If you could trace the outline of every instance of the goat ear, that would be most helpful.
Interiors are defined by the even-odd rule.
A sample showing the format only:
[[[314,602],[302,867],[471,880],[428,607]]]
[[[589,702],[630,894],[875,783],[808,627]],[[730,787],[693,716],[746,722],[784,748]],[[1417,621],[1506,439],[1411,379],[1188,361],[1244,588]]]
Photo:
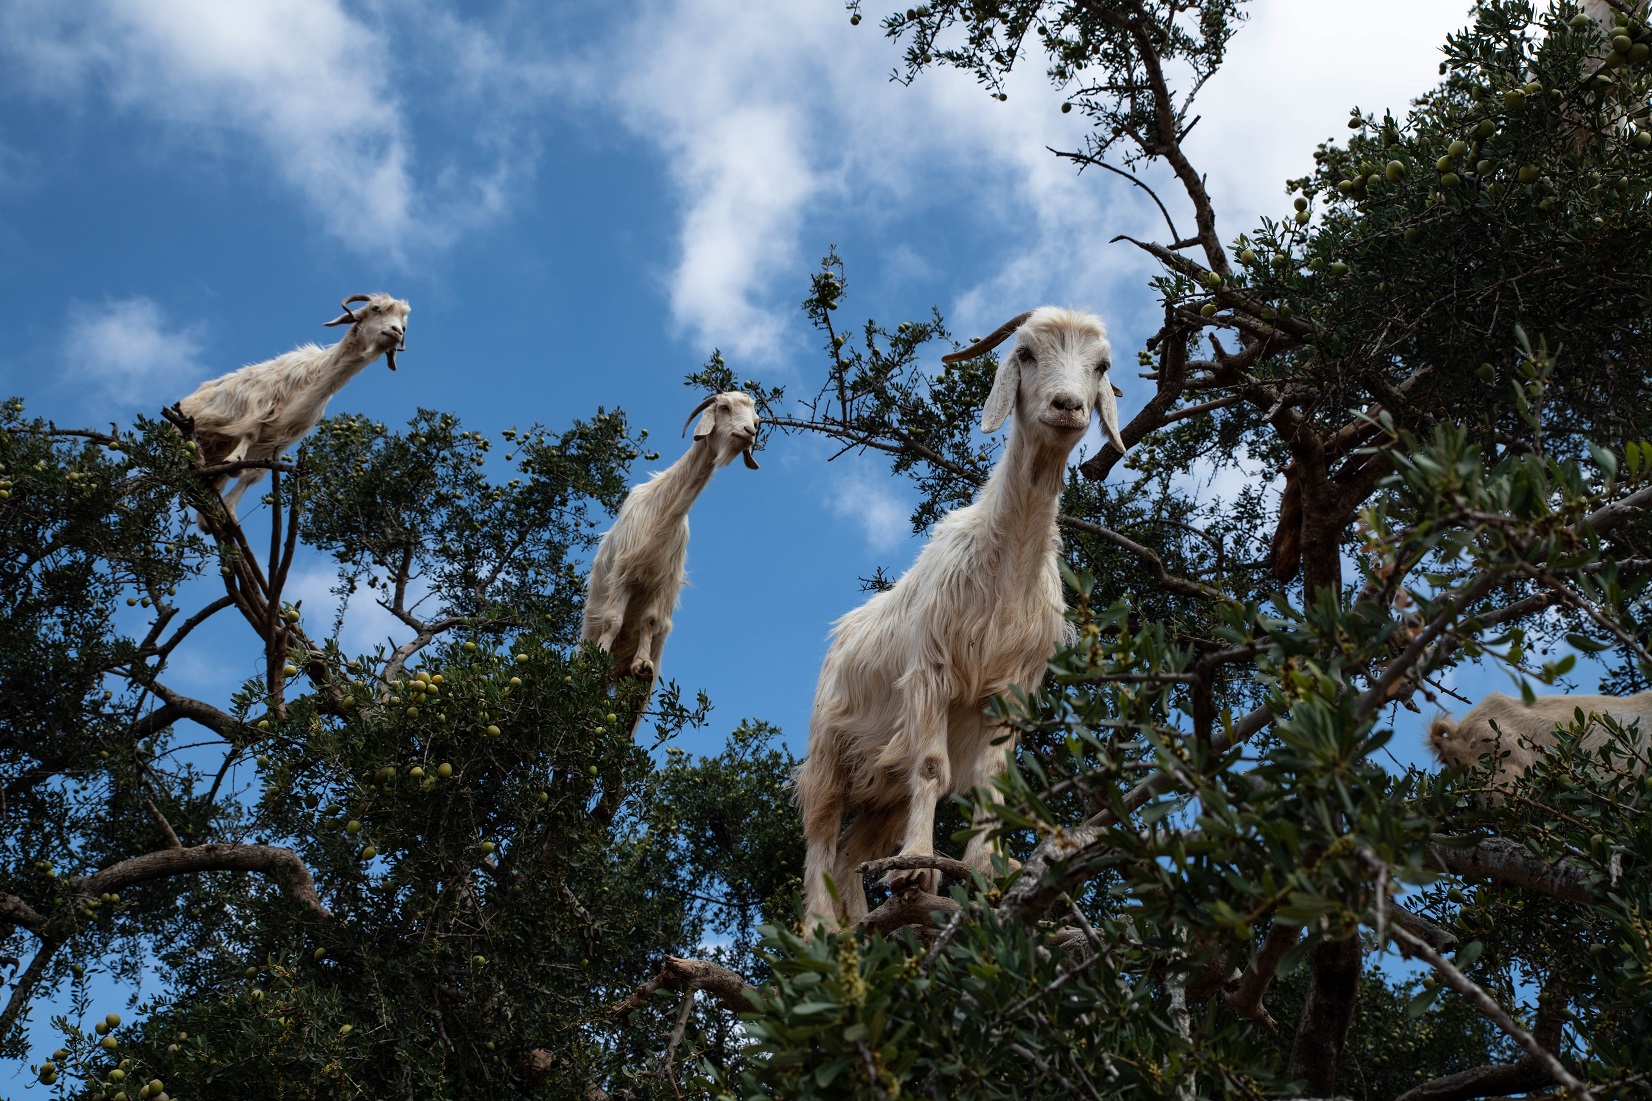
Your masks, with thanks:
[[[983,410],[981,425],[983,432],[990,433],[997,431],[1014,408],[1019,387],[1020,360],[1018,355],[1013,352],[999,363],[993,385]]]
[[[1127,448],[1120,432],[1118,408],[1115,395],[1118,391],[1104,372],[1097,386],[1096,409],[1101,422],[1104,436],[1120,454],[1125,454]]]
[[[713,403],[701,416],[695,426],[692,437],[694,441],[699,441],[710,435],[715,427],[717,408]]]

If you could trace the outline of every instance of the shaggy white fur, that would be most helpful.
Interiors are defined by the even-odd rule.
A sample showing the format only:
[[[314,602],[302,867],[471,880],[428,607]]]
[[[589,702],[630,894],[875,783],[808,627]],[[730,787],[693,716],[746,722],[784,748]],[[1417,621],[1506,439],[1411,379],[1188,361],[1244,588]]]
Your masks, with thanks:
[[[1536,760],[1556,746],[1556,726],[1574,723],[1578,708],[1591,718],[1581,742],[1583,749],[1595,749],[1609,741],[1611,736],[1598,717],[1609,716],[1632,735],[1638,722],[1644,746],[1652,741],[1652,691],[1624,697],[1597,695],[1561,695],[1536,698],[1530,707],[1513,697],[1494,691],[1457,721],[1446,715],[1436,716],[1428,731],[1428,745],[1441,763],[1480,767],[1483,758],[1489,758],[1492,786],[1508,789]]]
[[[818,684],[810,730],[809,755],[795,778],[807,845],[804,898],[809,923],[852,924],[867,914],[858,865],[900,849],[901,854],[932,854],[936,802],[949,792],[968,792],[1004,769],[1015,742],[992,743],[1007,732],[988,725],[983,709],[990,696],[1015,688],[1033,691],[1068,627],[1058,565],[1057,508],[1070,453],[1099,411],[1106,439],[1123,453],[1105,326],[1095,315],[1047,307],[1021,315],[980,343],[946,358],[951,362],[982,354],[1018,330],[1016,346],[1000,365],[983,413],[983,431],[995,431],[1013,411],[1014,426],[1000,461],[973,503],[943,517],[917,560],[895,585],[837,621]],[[991,867],[988,847],[979,835],[966,847],[965,860],[983,871]],[[833,907],[825,877],[831,876],[843,905]],[[914,877],[935,888],[930,874]]]

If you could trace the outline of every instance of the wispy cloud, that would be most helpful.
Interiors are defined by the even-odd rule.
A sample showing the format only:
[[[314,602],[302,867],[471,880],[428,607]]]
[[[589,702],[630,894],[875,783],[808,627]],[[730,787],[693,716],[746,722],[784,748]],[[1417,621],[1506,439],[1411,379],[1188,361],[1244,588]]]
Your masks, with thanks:
[[[852,29],[838,5],[763,4],[745,0],[663,0],[622,30],[624,40],[629,70],[602,83],[630,129],[665,155],[682,210],[679,247],[668,281],[674,320],[693,339],[761,359],[784,359],[788,326],[796,326],[796,272],[821,241],[803,242],[808,225],[829,211],[876,227],[923,209],[932,194],[979,212],[959,233],[995,257],[989,270],[960,273],[948,314],[960,331],[994,325],[1023,308],[1045,302],[1102,308],[1132,328],[1153,322],[1151,302],[1138,289],[1152,262],[1124,246],[1108,246],[1114,234],[1165,234],[1157,211],[1126,183],[1091,172],[1081,176],[1045,148],[1075,149],[1082,145],[1082,122],[1059,111],[1060,99],[1034,63],[1010,79],[1008,102],[992,104],[965,73],[930,72],[908,89],[887,82],[898,52],[870,23]],[[1224,237],[1252,228],[1257,213],[1277,207],[1283,179],[1309,169],[1314,142],[1336,133],[1350,106],[1401,105],[1433,82],[1439,40],[1463,13],[1437,0],[1396,0],[1398,11],[1373,20],[1368,5],[1352,0],[1291,0],[1262,8],[1233,45],[1225,72],[1202,94],[1202,120],[1190,146],[1222,205]],[[1350,68],[1338,43],[1353,37],[1384,64]],[[1177,207],[1173,180],[1164,193],[1185,230],[1193,219]]]
[[[73,303],[68,307],[65,325],[67,333],[62,350],[67,377],[95,388],[97,401],[129,407],[159,407],[179,399],[206,371],[202,358],[204,328],[199,324],[169,325],[158,304],[142,296],[99,303]]]
[[[869,549],[876,553],[887,553],[897,548],[911,536],[910,514],[911,506],[892,490],[895,484],[886,476],[857,470],[845,477],[840,475],[832,480],[827,499],[833,513],[856,524],[865,535]]]
[[[354,14],[339,0],[172,0],[163,4],[117,0],[65,6],[46,0],[20,0],[0,8],[0,62],[12,67],[13,77],[36,95],[96,103],[104,95],[119,109],[158,125],[178,143],[177,156],[197,158],[229,136],[251,139],[278,179],[307,203],[334,235],[357,249],[396,260],[449,243],[459,231],[499,212],[508,183],[531,167],[532,156],[499,140],[500,112],[464,132],[473,145],[421,160],[412,137],[411,111],[396,80],[412,69],[422,93],[474,101],[499,98],[485,74],[498,71],[520,93],[522,70],[499,63],[503,50],[486,33],[443,10],[420,13],[442,24],[436,47],[408,42],[429,29],[420,18],[405,27],[397,21]]]

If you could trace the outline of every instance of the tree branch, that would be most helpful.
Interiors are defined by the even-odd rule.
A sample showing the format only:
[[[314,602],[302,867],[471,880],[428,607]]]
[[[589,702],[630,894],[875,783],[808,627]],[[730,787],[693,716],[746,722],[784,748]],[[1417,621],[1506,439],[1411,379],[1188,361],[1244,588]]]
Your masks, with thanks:
[[[1591,884],[1593,873],[1587,866],[1568,858],[1551,863],[1534,856],[1522,845],[1506,838],[1490,837],[1467,849],[1433,844],[1428,852],[1430,866],[1465,878],[1486,879],[1509,886],[1537,892],[1565,901],[1584,904],[1592,902],[1596,896]]]
[[[70,882],[77,893],[92,896],[118,891],[133,884],[180,875],[219,871],[256,872],[276,880],[290,899],[297,903],[314,919],[330,920],[332,915],[321,902],[311,873],[293,850],[280,846],[213,843],[190,847],[169,848],[130,858],[89,876],[77,877]]]
[[[661,989],[670,989],[690,993],[704,989],[727,1009],[735,1013],[749,1012],[754,1008],[757,989],[735,973],[712,962],[667,956],[659,972],[626,998],[610,1007],[608,1013],[613,1020],[623,1022],[635,1010],[647,1005],[655,992]]]

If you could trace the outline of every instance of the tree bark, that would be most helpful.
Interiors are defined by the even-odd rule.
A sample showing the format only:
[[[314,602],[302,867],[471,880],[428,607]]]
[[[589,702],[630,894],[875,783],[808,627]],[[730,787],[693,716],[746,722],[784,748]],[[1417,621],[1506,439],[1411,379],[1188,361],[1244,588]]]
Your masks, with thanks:
[[[1357,1000],[1362,960],[1361,944],[1356,933],[1340,940],[1323,940],[1309,952],[1310,981],[1291,1055],[1289,1075],[1303,1083],[1303,1091],[1307,1096],[1328,1097],[1334,1094],[1338,1067]]]

